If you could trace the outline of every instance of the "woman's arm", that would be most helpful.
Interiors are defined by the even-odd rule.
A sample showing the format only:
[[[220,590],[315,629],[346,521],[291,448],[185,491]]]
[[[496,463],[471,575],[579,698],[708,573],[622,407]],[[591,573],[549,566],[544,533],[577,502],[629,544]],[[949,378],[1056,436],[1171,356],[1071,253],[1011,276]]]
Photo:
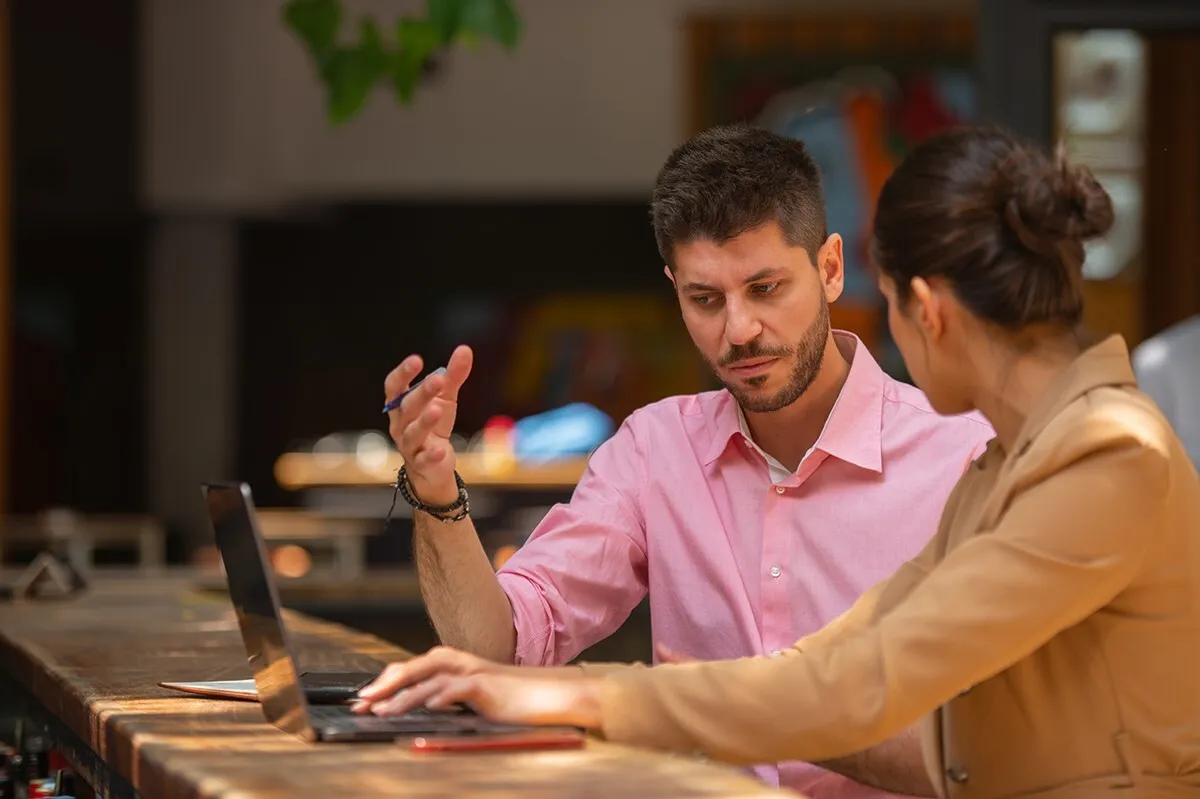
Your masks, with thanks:
[[[855,626],[797,657],[686,664],[624,673],[604,680],[593,722],[611,740],[680,751],[703,750],[716,759],[746,764],[794,759],[818,762],[866,749],[896,734],[964,690],[1019,661],[1061,631],[1086,617],[1121,592],[1139,566],[1155,523],[1146,519],[1160,506],[1168,484],[1166,455],[1130,435],[1110,434],[1068,466],[1018,495],[994,530],[974,536],[957,547],[896,606],[868,626]]]

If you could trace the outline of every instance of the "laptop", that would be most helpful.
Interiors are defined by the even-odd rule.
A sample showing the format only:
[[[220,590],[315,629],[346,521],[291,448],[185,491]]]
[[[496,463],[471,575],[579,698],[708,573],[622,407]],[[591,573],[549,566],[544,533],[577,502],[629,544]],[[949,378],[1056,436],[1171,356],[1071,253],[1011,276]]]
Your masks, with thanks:
[[[298,672],[297,663],[282,616],[281,607],[249,486],[243,483],[210,483],[201,485],[217,546],[225,567],[229,592],[253,674],[257,698],[267,719],[283,731],[312,742],[351,742],[388,741],[412,736],[492,734],[533,729],[525,726],[495,724],[464,708],[433,711],[418,709],[402,716],[380,717],[351,714],[350,705],[358,690],[377,676],[378,672]]]

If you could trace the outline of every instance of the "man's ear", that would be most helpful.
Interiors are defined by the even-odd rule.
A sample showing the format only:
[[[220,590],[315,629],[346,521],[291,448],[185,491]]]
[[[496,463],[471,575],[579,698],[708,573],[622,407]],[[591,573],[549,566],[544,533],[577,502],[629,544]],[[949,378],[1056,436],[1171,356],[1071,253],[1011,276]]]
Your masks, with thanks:
[[[832,303],[836,301],[844,291],[844,275],[843,240],[839,234],[833,232],[826,240],[817,253],[817,261],[816,265],[821,279],[822,287],[827,302]]]
[[[673,272],[668,265],[664,265],[664,273],[668,279],[671,283],[673,287],[677,289],[677,287]]]

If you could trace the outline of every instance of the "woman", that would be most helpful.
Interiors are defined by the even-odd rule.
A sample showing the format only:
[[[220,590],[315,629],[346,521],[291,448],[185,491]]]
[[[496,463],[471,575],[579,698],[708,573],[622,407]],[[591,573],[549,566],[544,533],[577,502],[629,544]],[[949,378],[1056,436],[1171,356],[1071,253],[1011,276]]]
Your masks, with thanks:
[[[1197,795],[1200,790],[1200,480],[1160,411],[1136,387],[1124,342],[1117,336],[1092,345],[1080,337],[1083,242],[1105,234],[1114,222],[1111,201],[1091,175],[997,130],[971,129],[938,136],[915,149],[884,185],[874,223],[873,253],[895,340],[915,381],[941,414],[982,411],[998,435],[950,495],[937,535],[918,556],[861,598],[847,613],[782,657],[602,670],[502,668],[442,649],[393,668],[364,692],[360,712],[391,713],[464,701],[497,721],[579,725],[618,742],[707,754],[730,763],[747,764],[793,759],[819,761],[863,750],[921,720],[926,768],[941,795],[992,796]]]

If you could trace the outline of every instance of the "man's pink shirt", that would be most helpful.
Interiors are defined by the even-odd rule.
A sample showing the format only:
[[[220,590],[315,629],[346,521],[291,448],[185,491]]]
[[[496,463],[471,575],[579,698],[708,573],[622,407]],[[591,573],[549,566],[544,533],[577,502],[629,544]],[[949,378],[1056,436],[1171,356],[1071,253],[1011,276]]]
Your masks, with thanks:
[[[855,350],[848,378],[816,444],[793,473],[771,465],[746,434],[738,406],[726,390],[669,398],[635,411],[594,454],[569,503],[555,506],[498,575],[510,600],[517,634],[516,662],[531,665],[563,665],[616,630],[648,593],[654,641],[699,659],[727,659],[775,653],[825,625],[921,549],[933,535],[949,492],[994,433],[980,415],[942,416],[933,411],[922,391],[888,377],[856,336],[838,331],[837,336],[854,340]],[[787,763],[754,769],[765,782],[801,791],[816,799],[889,796],[807,763]]]

